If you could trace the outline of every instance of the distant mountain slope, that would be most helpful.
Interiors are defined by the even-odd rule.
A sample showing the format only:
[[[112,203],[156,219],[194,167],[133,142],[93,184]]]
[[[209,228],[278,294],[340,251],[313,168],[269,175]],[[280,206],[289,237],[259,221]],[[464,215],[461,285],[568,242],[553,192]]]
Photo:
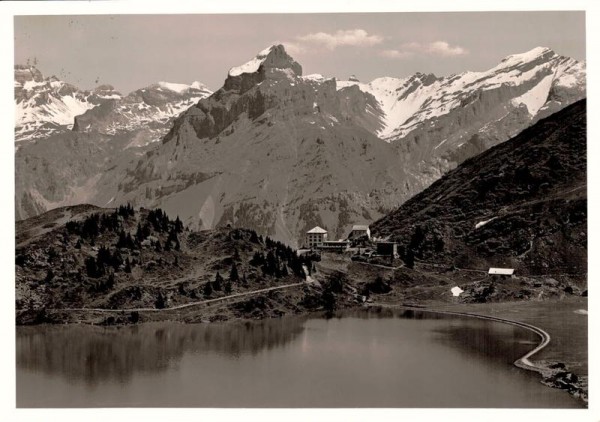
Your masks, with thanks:
[[[586,127],[586,101],[582,100],[540,121],[514,138],[465,162],[393,212],[371,225],[374,235],[399,242],[404,250],[412,249],[417,258],[464,267],[475,266],[484,267],[490,265],[516,267],[522,272],[535,274],[564,273],[587,273]]]
[[[114,191],[105,191],[101,201],[114,196],[116,203],[129,202],[138,205],[160,206],[173,215],[178,215],[189,225],[206,229],[230,224],[247,227],[294,244],[303,236],[304,231],[316,225],[327,227],[334,237],[343,237],[353,223],[375,219],[415,192],[409,186],[417,185],[416,178],[404,171],[392,146],[380,140],[363,125],[377,123],[365,110],[375,106],[374,98],[354,88],[337,91],[335,81],[312,75],[303,78],[301,66],[288,55],[282,46],[272,46],[247,64],[231,69],[222,88],[181,115],[158,148],[140,159]]]
[[[15,133],[15,141],[32,141],[70,130],[115,135],[142,129],[147,130],[153,138],[146,142],[158,140],[169,130],[169,124],[173,118],[201,99],[213,93],[204,85],[197,81],[190,85],[161,82],[135,91],[125,96],[118,92],[110,85],[101,85],[91,91],[82,90],[55,77],[44,78],[41,72],[33,66],[25,65],[15,65],[15,81],[14,85],[16,112]]]
[[[251,228],[295,245],[301,241],[304,231],[316,225],[326,227],[334,239],[345,236],[352,224],[377,220],[468,158],[514,136],[541,117],[585,96],[585,64],[559,55],[544,47],[508,57],[490,71],[465,73],[444,78],[419,73],[407,79],[381,78],[364,85],[356,80],[339,81],[316,74],[302,75],[302,66],[286,53],[283,46],[271,46],[243,65],[230,69],[222,88],[176,117],[171,117],[205,92],[200,84],[189,86],[158,83],[124,97],[108,100],[76,117],[72,133],[55,133],[46,145],[27,148],[20,143],[17,155],[17,215],[20,219],[59,206],[83,200],[100,206],[130,202],[138,206],[162,207],[173,215],[179,215],[193,228],[212,228],[228,224]],[[46,159],[44,148],[52,148],[57,160]],[[162,138],[162,143],[148,144]]]
[[[338,87],[356,86],[375,97],[381,110],[382,124],[377,132],[380,137],[395,145],[410,167],[436,175],[442,174],[468,158],[512,137],[541,118],[545,117],[576,101],[586,97],[586,64],[557,54],[549,48],[537,47],[527,52],[506,57],[496,66],[488,70],[477,72],[470,71],[446,77],[418,73],[407,79],[384,77],[366,84],[356,81],[338,81]]]
[[[41,73],[35,67],[16,65],[15,70],[15,92],[16,112],[15,139],[17,143],[15,162],[15,210],[17,219],[23,219],[57,207],[89,202],[102,206],[110,204],[110,197],[102,203],[94,200],[96,195],[105,188],[97,183],[102,175],[115,187],[133,159],[142,155],[151,148],[150,144],[159,140],[170,130],[174,118],[201,99],[213,93],[201,83],[195,82],[190,85],[161,82],[123,96],[108,85],[99,86],[93,91],[83,91],[54,77],[44,79]]]
[[[207,87],[199,82],[195,82],[190,85],[160,82],[130,93],[124,97],[106,102],[75,117],[73,131],[85,133],[96,133],[110,135],[120,135],[131,132],[143,130],[145,136],[134,139],[134,144],[142,140],[146,143],[158,141],[169,131],[172,120],[200,100],[213,94]]]
[[[74,117],[109,100],[121,98],[121,94],[109,85],[102,85],[91,91],[82,90],[53,76],[45,79],[41,72],[33,66],[23,65],[15,65],[15,80],[14,85],[16,112],[15,133],[15,142],[45,138],[59,131],[69,130],[73,127]]]

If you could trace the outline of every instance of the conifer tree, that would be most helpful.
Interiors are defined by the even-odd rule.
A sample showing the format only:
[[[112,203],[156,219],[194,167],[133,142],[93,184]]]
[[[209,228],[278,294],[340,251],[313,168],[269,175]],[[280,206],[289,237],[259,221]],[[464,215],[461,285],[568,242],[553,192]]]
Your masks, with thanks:
[[[235,282],[239,280],[239,277],[237,267],[235,262],[233,262],[232,265],[230,273],[229,278],[230,281]]]
[[[215,291],[221,291],[222,289],[222,285],[223,279],[219,272],[217,272],[215,278],[215,280],[213,284],[213,287]]]
[[[52,269],[51,268],[49,269],[48,270],[44,281],[47,283],[49,283],[54,277],[54,273]]]

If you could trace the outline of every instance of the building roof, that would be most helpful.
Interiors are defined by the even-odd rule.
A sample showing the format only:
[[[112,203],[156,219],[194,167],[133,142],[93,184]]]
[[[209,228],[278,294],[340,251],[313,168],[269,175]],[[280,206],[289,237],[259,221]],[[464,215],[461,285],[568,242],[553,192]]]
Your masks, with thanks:
[[[365,231],[369,230],[369,226],[367,225],[353,225],[352,230],[353,231]]]
[[[307,234],[311,234],[315,233],[320,234],[326,234],[327,232],[328,231],[318,226],[315,227],[307,232]]]
[[[499,275],[513,275],[514,271],[514,269],[510,268],[490,268],[488,274]]]

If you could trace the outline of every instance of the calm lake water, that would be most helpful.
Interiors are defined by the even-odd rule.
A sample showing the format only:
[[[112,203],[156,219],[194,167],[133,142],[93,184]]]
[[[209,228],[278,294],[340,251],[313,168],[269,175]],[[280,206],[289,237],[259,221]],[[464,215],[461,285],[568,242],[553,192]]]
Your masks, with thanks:
[[[387,310],[346,313],[342,318],[325,319],[289,318],[247,323],[185,325],[176,323],[147,324],[130,327],[104,328],[78,325],[17,327],[17,407],[24,407],[427,407],[581,407],[569,394],[541,385],[538,375],[513,367],[511,363],[536,345],[539,339],[531,332],[508,325],[472,319]]]

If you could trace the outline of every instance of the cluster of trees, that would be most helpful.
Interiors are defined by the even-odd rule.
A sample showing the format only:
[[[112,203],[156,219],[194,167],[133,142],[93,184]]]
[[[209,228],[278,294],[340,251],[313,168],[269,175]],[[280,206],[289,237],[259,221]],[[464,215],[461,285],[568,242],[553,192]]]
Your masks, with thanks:
[[[170,220],[166,213],[161,209],[150,210],[144,223],[139,222],[134,236],[124,231],[122,220],[126,220],[135,215],[135,211],[131,205],[119,206],[113,213],[101,215],[97,213],[92,214],[82,221],[71,221],[67,222],[66,227],[69,233],[81,236],[76,245],[77,249],[81,247],[81,240],[89,240],[92,245],[100,234],[106,232],[119,232],[119,238],[116,246],[119,248],[139,249],[141,243],[152,234],[152,229],[158,233],[168,233],[168,238],[164,249],[170,250],[172,247],[179,251],[180,243],[177,234],[183,232],[184,228],[182,221],[177,217],[174,221]]]
[[[316,258],[308,255],[298,256],[296,252],[290,247],[280,242],[270,239],[268,236],[265,241],[265,245],[268,251],[265,256],[264,252],[256,251],[249,262],[249,264],[255,267],[260,267],[265,275],[273,276],[277,278],[287,277],[289,274],[288,268],[294,274],[300,277],[305,277],[306,275],[304,268],[305,266],[310,275],[314,270],[314,265],[312,261]]]
[[[119,206],[113,213],[101,215],[97,213],[92,214],[82,221],[74,221],[72,220],[66,223],[67,231],[71,234],[75,234],[79,235],[81,239],[85,239],[89,240],[93,243],[100,234],[108,231],[115,232],[122,227],[121,218],[126,220],[130,217],[136,215],[132,205],[128,204]]]
[[[256,231],[249,229],[238,228],[231,231],[230,234],[230,238],[233,240],[240,240],[245,239],[247,234],[249,234],[249,241],[256,244],[264,244],[264,240],[262,235],[258,235]]]
[[[104,246],[101,246],[96,257],[90,256],[85,259],[86,274],[92,278],[99,278],[108,273],[111,268],[113,272],[117,272],[121,270],[121,266],[124,266],[123,270],[127,273],[130,273],[133,265],[135,265],[135,262],[130,261],[128,256],[124,260],[118,249],[111,253],[110,249]]]
[[[118,233],[115,251],[111,252],[110,248],[104,245],[100,247],[96,256],[90,256],[85,259],[85,272],[89,278],[99,279],[107,275],[109,276],[107,280],[96,282],[104,284],[97,286],[97,290],[106,290],[114,287],[114,273],[121,271],[130,273],[136,261],[122,255],[119,249],[141,249],[141,243],[152,235],[153,231],[160,233],[168,233],[166,241],[162,244],[160,239],[153,241],[152,245],[158,251],[180,250],[180,242],[178,236],[185,229],[179,217],[172,221],[162,209],[150,210],[145,221],[138,222],[135,234],[129,233],[123,225],[123,221],[127,221],[131,217],[135,216],[135,211],[131,204],[119,206],[114,212],[103,214],[95,213],[80,221],[68,221],[66,227],[69,233],[79,235],[75,248],[80,249],[83,241],[88,240],[92,246],[100,234],[107,232]]]
[[[169,231],[173,230],[177,233],[181,233],[184,228],[183,224],[178,216],[175,221],[171,221],[166,213],[162,209],[158,208],[148,212],[147,220],[152,226],[155,231],[160,233]]]
[[[232,288],[233,284],[238,283],[242,285],[247,286],[247,282],[245,273],[244,272],[240,278],[239,274],[237,264],[233,261],[228,278],[226,279],[218,272],[216,273],[214,281],[208,282],[204,285],[203,292],[204,296],[207,297],[211,296],[214,291],[219,292],[223,291],[225,294],[229,294],[232,292]]]

